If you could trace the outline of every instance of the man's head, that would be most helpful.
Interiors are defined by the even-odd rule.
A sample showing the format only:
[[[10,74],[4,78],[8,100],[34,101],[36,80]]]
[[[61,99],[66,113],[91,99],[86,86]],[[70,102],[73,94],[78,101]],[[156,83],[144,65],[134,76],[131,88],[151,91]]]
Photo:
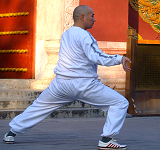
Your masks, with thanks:
[[[93,25],[95,21],[96,21],[94,17],[94,13],[92,9],[88,6],[84,5],[79,5],[81,6],[76,7],[74,10],[73,14],[74,26],[78,26],[86,30],[87,29],[92,28]]]

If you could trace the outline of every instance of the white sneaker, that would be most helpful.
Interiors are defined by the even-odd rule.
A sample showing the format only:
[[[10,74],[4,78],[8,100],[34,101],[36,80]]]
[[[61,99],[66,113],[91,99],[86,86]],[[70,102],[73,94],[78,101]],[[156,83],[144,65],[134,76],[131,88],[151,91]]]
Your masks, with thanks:
[[[111,141],[104,143],[106,142],[99,141],[98,145],[98,149],[101,150],[114,149],[118,149],[125,150],[127,147],[127,145],[121,145],[117,143],[116,142],[114,139],[109,140]]]
[[[13,144],[14,142],[14,137],[12,136],[7,136],[8,134],[7,132],[4,136],[3,141],[7,144]]]

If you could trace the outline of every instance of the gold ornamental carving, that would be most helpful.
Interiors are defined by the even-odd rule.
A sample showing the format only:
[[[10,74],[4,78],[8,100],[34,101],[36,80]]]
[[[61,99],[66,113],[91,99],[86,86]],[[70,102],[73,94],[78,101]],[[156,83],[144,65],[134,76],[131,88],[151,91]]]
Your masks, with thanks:
[[[136,10],[139,14],[142,19],[146,22],[150,24],[153,29],[157,32],[160,33],[160,1],[158,0],[129,0],[130,4],[134,10]]]

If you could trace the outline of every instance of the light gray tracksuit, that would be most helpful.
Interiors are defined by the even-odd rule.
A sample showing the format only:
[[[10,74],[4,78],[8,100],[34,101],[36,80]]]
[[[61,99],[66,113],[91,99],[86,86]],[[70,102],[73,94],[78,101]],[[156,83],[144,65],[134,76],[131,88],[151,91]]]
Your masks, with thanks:
[[[117,65],[121,64],[122,56],[118,55],[108,55],[103,53],[99,48],[97,42],[90,33],[83,29],[79,27],[72,26],[71,28],[64,32],[61,39],[61,43],[59,53],[59,59],[56,66],[54,70],[56,77],[53,79],[48,88],[46,88],[38,98],[34,101],[32,105],[27,108],[24,112],[13,119],[10,123],[11,131],[16,134],[20,133],[24,133],[38,123],[47,117],[51,113],[57,109],[68,103],[73,101],[78,100],[96,107],[105,111],[108,111],[106,121],[103,128],[103,132],[100,136],[106,136],[111,137],[118,134],[123,124],[125,119],[128,106],[128,101],[121,95],[112,89],[102,84],[98,78],[97,71],[97,65],[110,66]]]

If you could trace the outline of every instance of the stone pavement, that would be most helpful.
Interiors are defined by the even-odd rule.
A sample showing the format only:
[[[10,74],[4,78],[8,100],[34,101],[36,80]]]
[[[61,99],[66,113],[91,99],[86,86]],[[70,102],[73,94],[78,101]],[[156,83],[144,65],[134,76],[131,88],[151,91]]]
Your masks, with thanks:
[[[0,150],[97,150],[97,145],[100,138],[100,134],[102,133],[102,128],[105,121],[105,117],[101,117],[97,118],[77,118],[55,119],[46,119],[41,122],[34,127],[25,134],[19,134],[15,139],[15,144],[6,144],[2,142],[3,136],[9,129],[8,124],[11,120],[0,120]],[[124,125],[119,135],[114,138],[120,143],[129,145],[127,150],[160,150],[160,117],[133,117],[131,118],[126,118]]]

